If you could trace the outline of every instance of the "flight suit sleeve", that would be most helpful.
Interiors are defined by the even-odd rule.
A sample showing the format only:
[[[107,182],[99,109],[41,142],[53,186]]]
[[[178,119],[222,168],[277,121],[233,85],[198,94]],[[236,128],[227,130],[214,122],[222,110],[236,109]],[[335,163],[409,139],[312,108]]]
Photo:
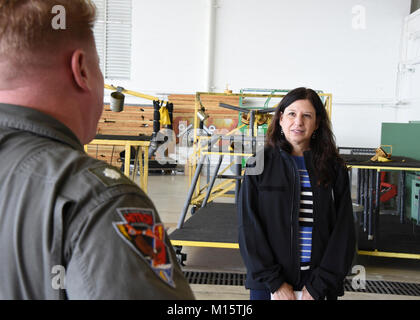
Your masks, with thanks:
[[[126,185],[107,189],[100,196],[101,200],[85,206],[76,219],[71,222],[67,255],[68,259],[65,283],[67,298],[72,299],[151,299],[155,300],[176,299],[194,299],[194,295],[177,262],[175,254],[155,208],[150,199],[137,187],[130,185]]]

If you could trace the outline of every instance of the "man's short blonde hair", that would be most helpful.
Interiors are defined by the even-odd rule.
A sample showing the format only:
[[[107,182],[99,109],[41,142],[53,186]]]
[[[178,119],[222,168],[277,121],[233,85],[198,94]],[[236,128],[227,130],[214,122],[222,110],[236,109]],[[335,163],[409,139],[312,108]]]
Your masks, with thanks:
[[[32,61],[35,54],[46,52],[52,52],[70,41],[83,41],[89,38],[93,39],[93,27],[96,16],[96,7],[92,0],[0,0],[0,60],[13,61],[18,64]],[[53,8],[58,5],[65,9],[65,29],[60,29],[54,28],[53,19],[58,14],[53,12]]]

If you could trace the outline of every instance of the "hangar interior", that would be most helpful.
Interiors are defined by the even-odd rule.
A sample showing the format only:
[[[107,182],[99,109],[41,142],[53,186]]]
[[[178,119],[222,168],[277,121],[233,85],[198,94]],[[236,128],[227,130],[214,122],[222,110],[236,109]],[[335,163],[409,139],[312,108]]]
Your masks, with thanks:
[[[139,184],[155,204],[197,299],[249,299],[249,292],[244,287],[245,268],[238,250],[235,205],[246,159],[252,155],[252,143],[261,147],[273,110],[285,94],[295,87],[311,87],[319,93],[330,117],[337,146],[349,169],[354,214],[356,218],[358,252],[346,282],[344,299],[420,299],[420,89],[420,0],[318,0],[258,0],[184,0],[180,1],[112,0],[94,0],[100,12],[95,27],[96,42],[106,85],[104,108],[95,139],[84,149],[92,156],[114,165]],[[246,133],[248,139],[236,140],[238,132]]]

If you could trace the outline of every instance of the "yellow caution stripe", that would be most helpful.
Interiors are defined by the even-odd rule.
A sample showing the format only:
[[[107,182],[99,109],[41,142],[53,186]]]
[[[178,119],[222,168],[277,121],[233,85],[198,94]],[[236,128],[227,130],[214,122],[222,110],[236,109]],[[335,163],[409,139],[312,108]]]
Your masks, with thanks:
[[[369,251],[359,250],[357,251],[359,255],[365,255],[383,257],[395,258],[412,259],[420,259],[420,254],[399,253],[395,252],[383,252],[375,250],[376,251]]]
[[[239,244],[237,243],[231,243],[213,242],[195,241],[175,240],[171,240],[171,244],[174,246],[180,246],[199,247],[220,248],[240,249],[239,248]]]

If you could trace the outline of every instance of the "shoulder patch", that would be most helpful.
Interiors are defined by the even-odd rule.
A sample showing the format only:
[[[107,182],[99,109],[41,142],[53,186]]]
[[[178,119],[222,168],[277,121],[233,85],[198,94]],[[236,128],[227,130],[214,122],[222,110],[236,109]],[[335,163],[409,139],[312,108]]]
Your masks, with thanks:
[[[117,233],[134,251],[137,255],[147,263],[154,272],[156,276],[167,284],[174,288],[175,284],[173,280],[173,262],[168,248],[165,241],[165,231],[162,223],[156,223],[154,211],[152,209],[136,208],[118,208],[117,212],[122,221],[120,222],[113,222],[113,226]]]
[[[132,184],[131,180],[124,175],[123,173],[118,171],[117,169],[110,166],[105,165],[99,167],[93,168],[89,168],[88,171],[100,181],[104,185],[109,187],[122,184]]]

